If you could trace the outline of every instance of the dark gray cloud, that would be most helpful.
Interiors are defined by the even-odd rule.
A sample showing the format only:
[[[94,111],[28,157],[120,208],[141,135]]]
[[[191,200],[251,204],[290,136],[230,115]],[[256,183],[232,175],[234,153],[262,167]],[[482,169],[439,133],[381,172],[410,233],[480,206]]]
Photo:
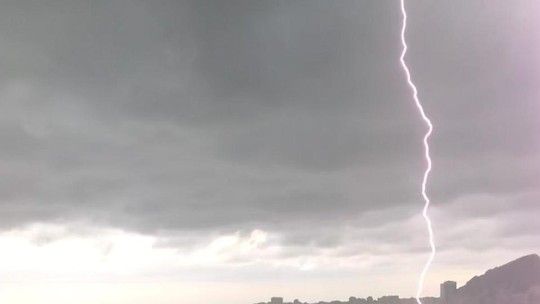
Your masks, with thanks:
[[[344,227],[371,228],[385,221],[400,221],[420,210],[419,181],[422,171],[422,125],[399,66],[400,44],[400,12],[396,3],[385,1],[207,1],[17,1],[4,1],[0,15],[0,64],[3,71],[0,81],[2,112],[0,116],[0,221],[5,229],[33,222],[82,220],[147,233],[189,231],[215,233],[260,228],[284,234],[283,243],[320,247],[335,246],[352,240],[329,232],[340,233]],[[410,2],[409,54],[408,59],[427,111],[436,126],[431,143],[435,163],[430,189],[435,205],[451,205],[460,198],[475,195],[515,197],[536,187],[540,176],[538,121],[539,42],[530,2],[474,1],[463,4]],[[380,242],[395,242],[403,235],[390,228],[376,234]],[[519,228],[519,216],[501,230],[512,234],[527,233]],[[474,210],[484,210],[488,216],[497,216],[504,210],[474,207],[462,217],[475,217]],[[371,220],[369,212],[405,212]]]

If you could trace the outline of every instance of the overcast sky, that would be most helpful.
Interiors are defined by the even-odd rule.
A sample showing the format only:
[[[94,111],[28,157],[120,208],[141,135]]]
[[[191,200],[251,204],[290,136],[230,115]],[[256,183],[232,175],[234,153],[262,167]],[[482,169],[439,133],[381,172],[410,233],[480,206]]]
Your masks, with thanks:
[[[410,297],[416,293],[416,281],[429,253],[425,224],[420,214],[423,204],[419,186],[424,167],[421,139],[426,129],[416,109],[399,63],[401,19],[398,0],[272,0],[110,1],[37,0],[3,0],[0,9],[0,302],[4,303],[237,304],[265,301],[276,295],[312,301],[397,294]],[[472,276],[517,257],[540,251],[540,187],[540,4],[533,0],[483,0],[441,1],[409,0],[408,61],[426,111],[435,126],[431,142],[434,166],[428,188],[439,253],[427,277],[425,295],[438,295],[438,283],[451,278],[463,284]]]

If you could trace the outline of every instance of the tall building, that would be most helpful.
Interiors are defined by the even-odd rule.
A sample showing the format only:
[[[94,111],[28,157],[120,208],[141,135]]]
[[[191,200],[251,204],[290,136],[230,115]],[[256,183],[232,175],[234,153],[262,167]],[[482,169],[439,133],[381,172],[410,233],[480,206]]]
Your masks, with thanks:
[[[283,304],[283,298],[279,297],[272,297],[270,303],[271,304]]]
[[[446,281],[440,285],[440,295],[441,301],[443,304],[448,303],[452,300],[455,295],[457,291],[457,283],[453,281]]]

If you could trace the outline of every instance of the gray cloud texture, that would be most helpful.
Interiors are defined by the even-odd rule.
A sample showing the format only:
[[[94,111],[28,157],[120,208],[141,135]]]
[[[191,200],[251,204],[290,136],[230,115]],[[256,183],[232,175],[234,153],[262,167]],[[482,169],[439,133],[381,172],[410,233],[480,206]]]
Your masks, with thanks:
[[[400,233],[384,224],[406,220],[421,209],[419,182],[423,168],[421,138],[424,130],[399,65],[401,16],[396,1],[122,1],[6,0],[0,12],[0,108],[0,222],[4,230],[35,222],[66,222],[80,220],[149,234],[220,233],[258,228],[282,234],[284,244],[322,248],[354,243],[357,239],[344,234],[344,228],[362,232],[381,226],[370,246],[399,246]],[[427,112],[436,127],[431,141],[435,167],[429,187],[435,209],[456,211],[442,216],[439,230],[450,230],[478,217],[505,219],[485,244],[491,247],[506,235],[526,235],[533,228],[521,224],[526,215],[513,208],[538,211],[538,182],[540,178],[539,106],[540,41],[534,13],[538,6],[531,1],[477,1],[436,3],[410,0],[409,54],[407,58]],[[450,231],[441,237],[454,247],[469,247],[467,240],[454,241]],[[415,244],[402,244],[401,250],[419,250]],[[500,208],[489,203],[500,200]]]

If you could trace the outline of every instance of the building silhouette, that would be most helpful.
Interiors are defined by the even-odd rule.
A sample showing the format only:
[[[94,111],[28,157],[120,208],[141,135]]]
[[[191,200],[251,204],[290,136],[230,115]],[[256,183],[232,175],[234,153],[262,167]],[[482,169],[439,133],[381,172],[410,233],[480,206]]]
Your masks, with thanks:
[[[448,303],[453,299],[456,294],[457,290],[457,283],[453,281],[446,281],[440,285],[440,297],[441,301],[443,304]]]
[[[283,304],[283,298],[281,297],[272,297],[270,303],[271,304]]]
[[[400,299],[399,296],[395,295],[390,295],[392,296],[384,296],[377,299],[377,302],[381,304],[398,304],[400,303]]]

